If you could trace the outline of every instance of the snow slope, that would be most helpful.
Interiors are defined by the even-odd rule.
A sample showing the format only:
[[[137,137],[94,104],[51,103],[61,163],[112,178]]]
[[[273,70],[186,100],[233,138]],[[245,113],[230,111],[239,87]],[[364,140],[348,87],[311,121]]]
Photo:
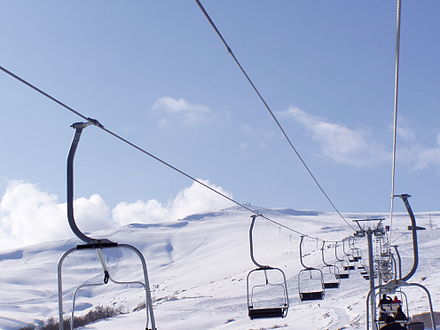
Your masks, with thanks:
[[[154,303],[157,329],[272,329],[276,328],[297,329],[365,329],[365,297],[370,284],[360,276],[359,271],[352,271],[350,278],[342,281],[340,289],[327,290],[324,300],[317,302],[299,302],[297,273],[302,269],[299,262],[299,236],[262,219],[258,218],[255,230],[255,254],[258,262],[283,269],[287,276],[290,305],[287,317],[283,319],[250,320],[247,315],[246,296],[246,275],[254,267],[249,256],[248,233],[250,222],[249,213],[235,208],[195,215],[178,221],[160,225],[132,224],[111,233],[98,233],[118,242],[131,244],[140,249],[146,258]],[[56,268],[58,260],[63,253],[81,242],[73,239],[36,245],[16,250],[0,252],[0,329],[10,330],[33,324],[37,325],[58,313]],[[107,284],[82,291],[77,301],[76,315],[83,314],[96,305],[122,307],[126,314],[89,325],[84,329],[145,329],[145,310],[133,311],[143,300],[143,291],[136,286]],[[259,209],[267,216],[299,231],[328,240],[339,240],[351,234],[335,214],[293,210]],[[420,260],[419,268],[412,281],[426,285],[433,296],[434,309],[440,305],[440,281],[437,273],[440,263],[438,252],[440,247],[439,230],[429,228],[419,232]],[[95,251],[76,252],[66,259],[63,276],[66,317],[70,309],[72,292],[81,282],[102,282],[103,274]],[[113,249],[104,251],[112,274],[117,280],[141,280],[139,261],[129,252]],[[412,261],[410,234],[405,227],[410,223],[406,216],[397,214],[394,224],[393,242],[399,245],[404,273],[410,269]],[[313,266],[322,266],[320,247],[315,241],[305,240],[306,264]],[[428,308],[422,292],[409,289],[408,294],[411,314],[426,312]],[[416,215],[420,226],[428,226],[429,213],[421,213]],[[357,244],[366,256],[366,239],[358,239]],[[334,260],[334,248],[325,251],[327,260]],[[433,224],[440,219],[440,213],[430,213]],[[275,296],[276,290],[268,290],[267,297]],[[351,214],[348,219],[370,216]]]

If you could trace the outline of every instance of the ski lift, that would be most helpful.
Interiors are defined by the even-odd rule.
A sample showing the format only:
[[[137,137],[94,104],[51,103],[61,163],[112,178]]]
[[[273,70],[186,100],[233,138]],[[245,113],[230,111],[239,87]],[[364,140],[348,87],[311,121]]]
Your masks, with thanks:
[[[146,262],[141,252],[133,246],[126,244],[121,244],[105,239],[98,239],[92,238],[84,234],[77,226],[75,222],[73,206],[73,164],[75,154],[83,129],[91,125],[102,127],[100,123],[95,120],[89,118],[89,121],[85,123],[75,123],[71,126],[75,129],[75,135],[70,148],[67,163],[67,208],[68,222],[73,232],[78,238],[86,243],[70,249],[63,254],[58,263],[58,295],[59,317],[59,329],[64,330],[63,294],[62,281],[62,267],[65,260],[71,253],[92,250],[96,251],[104,273],[104,278],[102,282],[96,283],[84,283],[74,290],[70,323],[70,329],[74,329],[74,318],[76,298],[79,291],[84,288],[105,285],[110,281],[116,284],[133,284],[141,286],[145,292],[146,325],[145,329],[156,329],[151,295],[148,278]],[[103,250],[108,249],[117,249],[115,248],[127,249],[136,254],[139,258],[142,266],[143,274],[143,281],[119,281],[113,278],[110,272],[105,259]],[[151,320],[151,328],[148,327]]]
[[[335,257],[337,261],[336,261],[335,265],[340,265],[342,266],[338,268],[340,269],[339,276],[340,279],[348,279],[349,277],[349,271],[348,262],[344,261],[344,260],[339,258],[337,252],[337,248],[338,244],[336,241],[335,246]]]
[[[325,242],[324,240],[321,248],[322,260],[324,264],[324,265],[321,269],[323,276],[324,284],[324,288],[327,289],[339,288],[340,282],[340,275],[339,268],[333,264],[328,264],[325,260],[325,255],[324,250]]]
[[[305,236],[301,236],[300,245],[300,260],[301,264],[304,268],[299,272],[298,277],[298,284],[300,300],[302,301],[319,300],[323,300],[325,293],[324,280],[322,271],[319,269],[311,267],[308,267],[304,264],[302,250],[302,245],[304,237]]]
[[[250,252],[251,260],[258,268],[251,270],[247,276],[247,296],[248,314],[250,319],[271,318],[283,318],[287,316],[289,305],[286,276],[281,269],[272,267],[258,263],[254,258],[253,243],[253,230],[257,216],[253,214],[249,232]],[[258,284],[251,284],[251,282]],[[275,297],[274,292],[277,294]]]
[[[350,239],[349,237],[347,238],[342,240],[343,252],[347,259],[347,264],[344,265],[344,270],[354,270],[355,268],[354,260],[350,253],[346,252],[345,245],[345,240]]]
[[[351,249],[351,254],[354,262],[357,262],[361,260],[362,258],[362,252],[360,248],[357,248],[355,247]]]
[[[427,288],[419,283],[409,283],[407,282],[415,273],[417,269],[419,256],[418,255],[417,228],[415,217],[408,200],[411,195],[403,194],[394,196],[392,197],[400,197],[403,201],[411,221],[411,226],[413,246],[413,253],[414,255],[412,267],[408,274],[396,280],[393,280],[385,284],[376,286],[370,289],[366,297],[367,323],[367,330],[369,330],[370,318],[370,308],[371,308],[373,316],[371,321],[373,325],[376,321],[374,317],[376,313],[375,309],[377,305],[373,306],[371,305],[377,300],[373,299],[371,300],[372,294],[378,288],[380,293],[393,294],[397,292],[402,292],[402,288],[407,287],[417,287],[422,289],[427,295],[429,305],[431,326],[433,330],[437,329],[436,328],[431,296]],[[406,315],[408,319],[406,326],[409,329],[424,329],[424,325],[423,322],[410,322],[408,306]],[[396,304],[392,303],[385,307],[394,312],[397,308]],[[401,301],[409,301],[403,293],[401,295]],[[396,249],[396,253],[398,253],[397,248]]]

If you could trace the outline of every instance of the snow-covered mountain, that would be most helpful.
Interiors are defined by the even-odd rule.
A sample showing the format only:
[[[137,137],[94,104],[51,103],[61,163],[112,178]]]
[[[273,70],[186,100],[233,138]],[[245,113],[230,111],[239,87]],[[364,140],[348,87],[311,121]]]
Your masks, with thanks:
[[[230,208],[219,211],[193,215],[169,224],[131,224],[109,233],[99,233],[118,243],[132,244],[140,250],[146,258],[153,300],[157,329],[273,329],[277,328],[296,329],[365,329],[365,299],[370,284],[363,279],[358,270],[352,271],[349,279],[343,279],[339,289],[327,290],[324,300],[316,302],[299,302],[297,273],[302,269],[299,260],[299,235],[258,217],[254,237],[256,259],[261,263],[281,268],[286,273],[290,306],[287,317],[282,319],[250,320],[247,315],[246,286],[246,274],[256,266],[250,260],[248,233],[250,222],[250,213],[236,208]],[[37,327],[51,317],[57,318],[57,262],[63,253],[81,242],[71,239],[35,245],[19,249],[0,252],[0,330],[18,329],[31,323]],[[76,315],[84,314],[95,306],[110,306],[121,309],[124,314],[88,325],[84,329],[145,329],[145,309],[139,309],[143,301],[143,292],[138,286],[109,284],[82,290],[76,304]],[[287,209],[259,209],[257,210],[274,220],[301,232],[326,240],[339,240],[352,234],[335,214]],[[420,262],[418,270],[411,281],[423,284],[431,291],[435,309],[440,303],[440,282],[439,267],[440,231],[429,224],[440,220],[440,213],[421,213],[417,215],[418,225],[427,227],[426,231],[419,231]],[[73,290],[83,282],[102,282],[103,272],[95,251],[79,251],[67,258],[63,271],[66,317],[71,307]],[[142,280],[142,275],[138,259],[126,251],[104,250],[113,277],[119,280]],[[410,232],[405,227],[410,224],[405,214],[397,214],[394,221],[392,237],[394,243],[399,245],[404,273],[412,266],[412,249]],[[428,306],[423,292],[411,288],[407,292],[410,315],[428,312]],[[320,247],[315,240],[306,239],[304,245],[307,264],[318,267],[322,266]],[[356,242],[366,257],[366,238],[359,238]],[[324,254],[329,261],[334,260],[334,248],[327,248]],[[350,214],[348,219],[378,215]],[[276,290],[266,290],[267,297],[275,296]]]

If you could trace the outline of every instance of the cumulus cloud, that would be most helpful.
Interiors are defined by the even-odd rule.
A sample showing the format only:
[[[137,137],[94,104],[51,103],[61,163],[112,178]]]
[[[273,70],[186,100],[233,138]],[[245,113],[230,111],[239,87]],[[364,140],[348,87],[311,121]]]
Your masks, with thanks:
[[[438,134],[436,140],[437,146],[430,148],[420,148],[419,152],[418,152],[416,164],[415,163],[414,169],[418,170],[422,170],[432,166],[440,166],[440,134]]]
[[[204,187],[194,182],[191,186],[183,189],[173,200],[163,204],[156,200],[142,201],[139,200],[134,203],[121,202],[113,210],[113,217],[118,224],[123,225],[134,222],[141,223],[151,223],[172,222],[189,215],[199,213],[225,208],[231,206],[231,202],[220,196],[208,190]],[[221,187],[210,184],[208,180],[199,180],[229,197],[233,196]]]
[[[57,203],[57,198],[55,195],[39,190],[36,185],[19,181],[12,181],[8,186],[0,201],[0,249],[71,237],[73,236],[67,222],[66,213],[66,203]],[[103,200],[97,195],[93,195],[89,199],[85,198],[81,198],[75,201],[77,222],[78,226],[85,231],[108,228],[109,224],[107,222],[109,214],[108,210]]]
[[[94,194],[88,198],[82,197],[78,198],[74,201],[75,209],[75,217],[78,227],[84,232],[94,238],[93,231],[110,229],[131,223],[153,223],[172,222],[191,214],[215,210],[230,206],[230,202],[198,184],[194,183],[177,194],[173,200],[163,204],[156,200],[138,201],[133,203],[121,202],[112,210],[108,207],[100,195]],[[60,203],[55,195],[43,191],[33,184],[20,181],[9,182],[7,189],[0,200],[0,250],[49,241],[74,237],[68,224],[66,213],[66,203]],[[203,182],[230,197],[231,195],[220,187],[211,185],[208,180]]]
[[[213,111],[207,106],[199,104],[192,104],[182,98],[177,99],[165,96],[157,99],[153,105],[152,109],[159,118],[159,123],[164,126],[169,126],[178,123],[190,126],[195,126],[206,122],[212,117]]]
[[[291,107],[287,111],[280,113],[284,116],[293,119],[311,132],[314,140],[319,143],[321,151],[324,155],[338,162],[356,165],[364,165],[374,163],[385,160],[388,156],[382,145],[372,142],[368,135],[368,131],[353,130],[343,125],[327,121],[319,117],[310,114],[296,107]]]

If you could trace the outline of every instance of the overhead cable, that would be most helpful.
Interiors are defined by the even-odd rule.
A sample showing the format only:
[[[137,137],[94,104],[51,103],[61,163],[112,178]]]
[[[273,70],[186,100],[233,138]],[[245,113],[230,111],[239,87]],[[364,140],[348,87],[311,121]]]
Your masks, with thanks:
[[[395,62],[394,85],[394,91],[393,114],[393,133],[392,166],[391,180],[390,213],[390,229],[392,229],[394,207],[395,187],[396,158],[397,146],[397,134],[398,104],[399,73],[400,51],[400,37],[401,5],[401,1],[397,0],[396,15],[396,33],[395,56]],[[391,244],[391,234],[392,230],[389,230],[389,239]]]
[[[243,67],[227,42],[209,15],[204,7],[199,0],[195,0],[200,9],[214,30],[225,46],[228,52],[231,56],[259,98],[270,115],[273,119],[287,141],[290,147],[298,157],[300,161],[319,189],[340,217],[352,230],[356,230],[346,219],[338,209],[323,188],[302,157],[297,149],[293,144],[291,140],[285,131],[277,118],[269,105],[265,99],[259,91],[254,83]]]
[[[314,239],[321,240],[318,238],[312,237],[272,219],[254,210],[248,206],[235,200],[216,189],[215,189],[185,172],[149,152],[135,144],[106,128],[97,120],[86,116],[39,88],[2,66],[0,66],[0,70],[24,84],[37,92],[53,101],[61,106],[65,109],[86,120],[116,138],[146,155],[152,158],[171,169],[217,194],[235,204],[251,212],[252,213],[261,217],[268,221],[273,223],[300,236],[305,236]]]

